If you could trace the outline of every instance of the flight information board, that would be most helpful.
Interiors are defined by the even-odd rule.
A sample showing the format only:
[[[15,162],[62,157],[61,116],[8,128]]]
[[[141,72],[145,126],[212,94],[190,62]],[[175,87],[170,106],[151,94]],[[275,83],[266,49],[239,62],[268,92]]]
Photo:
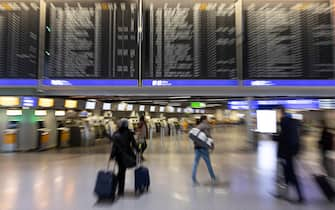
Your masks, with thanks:
[[[236,60],[236,41],[235,18],[235,5],[234,1],[188,1],[182,2],[174,0],[163,1],[155,0],[145,0],[146,26],[147,42],[146,47],[150,48],[146,50],[147,54],[146,67],[142,70],[144,79],[229,79],[237,79]]]
[[[46,42],[46,66],[45,73],[48,78],[70,78],[85,79],[89,78],[104,79],[137,79],[138,75],[138,55],[137,32],[138,6],[137,1],[110,1],[106,2],[88,1],[56,1],[47,3]]]
[[[9,2],[0,2],[0,78],[12,78],[33,79],[37,79],[38,67],[39,32],[39,1],[11,1]]]
[[[302,0],[298,1],[254,0],[245,0],[243,9],[244,13],[245,32],[244,61],[244,79],[334,79],[333,36],[331,18],[331,7],[328,1],[318,1]]]

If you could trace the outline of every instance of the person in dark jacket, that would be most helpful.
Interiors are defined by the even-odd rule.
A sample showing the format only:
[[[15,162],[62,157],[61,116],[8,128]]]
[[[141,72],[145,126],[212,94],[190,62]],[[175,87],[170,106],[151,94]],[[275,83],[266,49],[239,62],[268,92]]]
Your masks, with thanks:
[[[322,126],[322,132],[321,137],[318,143],[319,145],[320,152],[321,158],[321,163],[328,175],[331,170],[330,167],[332,167],[328,165],[326,156],[328,151],[331,151],[333,148],[333,135],[329,130],[329,129],[325,120],[322,120],[321,124]]]
[[[300,144],[299,139],[299,121],[291,118],[286,112],[284,107],[280,107],[281,117],[280,125],[281,129],[278,139],[278,158],[282,158],[284,161],[284,172],[285,180],[287,185],[291,184],[295,186],[297,193],[299,197],[298,202],[302,204],[305,200],[302,192],[300,183],[297,176],[295,172],[295,159],[299,151]]]
[[[201,157],[204,160],[207,166],[209,174],[210,174],[212,180],[212,184],[216,184],[217,183],[217,179],[214,173],[211,162],[208,149],[196,144],[195,142],[194,146],[195,152],[195,157],[192,172],[192,177],[193,185],[195,186],[199,185],[199,184],[196,178],[197,168]],[[198,129],[206,134],[206,136],[211,138],[210,126],[209,124],[206,116],[201,116],[199,123],[197,127]]]
[[[128,125],[128,120],[126,119],[121,119],[118,124],[118,130],[112,135],[111,140],[113,144],[112,150],[110,158],[115,159],[118,165],[118,175],[117,173],[118,181],[118,193],[119,197],[124,195],[126,169],[127,169],[125,161],[129,161],[129,159],[136,161],[136,158],[133,150],[137,148],[134,136],[134,133],[129,130]],[[126,159],[124,154],[121,153],[126,153],[127,159]]]

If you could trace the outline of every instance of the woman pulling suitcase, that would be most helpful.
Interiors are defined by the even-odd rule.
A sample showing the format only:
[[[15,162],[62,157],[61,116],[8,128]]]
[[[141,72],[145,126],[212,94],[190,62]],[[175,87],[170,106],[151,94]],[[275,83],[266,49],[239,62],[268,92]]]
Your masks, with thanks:
[[[129,130],[128,125],[128,120],[123,118],[119,121],[118,125],[118,129],[111,138],[113,144],[110,159],[115,159],[118,165],[118,172],[117,176],[118,182],[118,196],[123,196],[125,187],[125,176],[127,168],[132,168],[136,166],[136,155],[134,154],[134,150],[137,150],[137,145],[134,137],[134,133]]]

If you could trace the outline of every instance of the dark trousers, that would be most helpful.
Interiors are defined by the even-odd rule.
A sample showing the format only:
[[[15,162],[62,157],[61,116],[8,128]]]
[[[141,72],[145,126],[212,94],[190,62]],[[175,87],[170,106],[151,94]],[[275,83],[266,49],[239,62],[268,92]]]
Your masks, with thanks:
[[[285,179],[287,185],[288,185],[292,184],[296,189],[297,193],[299,197],[299,199],[304,199],[304,198],[298,178],[295,172],[295,166],[293,157],[289,157],[291,158],[285,158],[285,169],[284,167]]]
[[[122,195],[124,194],[125,184],[126,166],[125,168],[124,166],[120,164],[119,166],[118,175],[117,174],[118,180],[118,195]]]
[[[327,153],[327,151],[322,151],[321,154],[321,163],[326,172],[327,175],[331,174],[331,173],[332,169],[331,171],[332,166],[331,165],[330,166],[326,155]]]

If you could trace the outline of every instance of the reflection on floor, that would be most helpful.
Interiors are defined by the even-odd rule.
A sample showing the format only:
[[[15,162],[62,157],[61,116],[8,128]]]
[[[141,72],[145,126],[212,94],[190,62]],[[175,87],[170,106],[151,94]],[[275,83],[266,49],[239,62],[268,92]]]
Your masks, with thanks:
[[[188,210],[220,210],[224,209],[235,210],[253,209],[262,210],[314,210],[318,209],[323,210],[334,209],[334,205],[327,202],[311,179],[311,173],[305,165],[311,161],[299,161],[299,169],[308,203],[302,206],[279,200],[274,199],[270,194],[274,189],[275,164],[276,160],[275,154],[276,148],[274,143],[270,141],[261,141],[257,153],[244,153],[239,150],[240,146],[245,146],[239,132],[233,134],[218,131],[215,135],[217,139],[222,138],[221,142],[217,140],[217,150],[211,155],[216,173],[220,180],[220,185],[213,187],[209,184],[209,177],[203,162],[201,162],[197,175],[202,186],[192,187],[190,176],[193,158],[192,149],[186,141],[184,147],[191,152],[167,152],[158,154],[160,142],[156,141],[156,148],[146,155],[147,160],[144,164],[150,168],[151,178],[152,183],[150,192],[139,197],[135,197],[133,193],[134,179],[132,170],[128,170],[126,185],[127,193],[125,197],[118,200],[114,203],[107,202],[97,203],[95,197],[92,193],[97,171],[106,167],[107,153],[102,153],[104,149],[108,152],[108,146],[95,148],[96,152],[90,152],[89,148],[81,151],[77,149],[69,149],[61,152],[53,151],[42,153],[0,154],[0,210],[64,210],[116,209],[120,210],[127,209],[147,210],[152,209],[169,210],[173,209]],[[290,196],[296,197],[293,191]],[[169,147],[174,144],[171,140]],[[235,143],[228,142],[234,139]]]

